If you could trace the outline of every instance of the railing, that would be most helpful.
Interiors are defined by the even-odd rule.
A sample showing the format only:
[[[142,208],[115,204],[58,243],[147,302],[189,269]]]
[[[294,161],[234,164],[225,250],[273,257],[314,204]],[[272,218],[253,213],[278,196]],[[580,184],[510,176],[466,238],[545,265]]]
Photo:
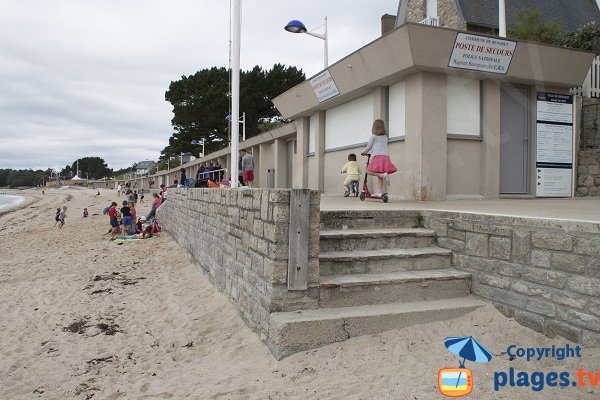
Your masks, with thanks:
[[[583,83],[583,86],[575,88],[570,89],[571,94],[578,95],[589,98],[600,98],[600,56],[596,56],[593,61],[590,69]]]
[[[418,23],[432,26],[439,26],[439,18],[435,17],[428,17]]]

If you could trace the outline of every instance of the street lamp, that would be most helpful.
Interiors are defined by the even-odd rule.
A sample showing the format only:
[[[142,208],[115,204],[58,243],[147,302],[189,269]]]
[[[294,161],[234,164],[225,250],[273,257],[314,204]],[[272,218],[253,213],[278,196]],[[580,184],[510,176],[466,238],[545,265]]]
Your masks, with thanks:
[[[205,153],[205,139],[199,140],[201,141],[194,139],[191,142],[192,145],[202,145],[202,152],[200,157],[204,157]]]
[[[324,33],[320,34],[311,32],[309,32],[305,26],[301,21],[297,20],[292,20],[283,28],[287,31],[293,33],[304,33],[311,36],[324,40],[324,68],[328,68],[328,46],[327,23],[327,17],[325,17],[324,25]]]
[[[245,141],[246,139],[246,132],[245,115],[245,111],[244,113],[243,111],[242,116],[239,120],[240,121],[238,122],[243,124],[242,131],[242,140]],[[226,121],[231,121],[232,119],[231,115],[227,115],[225,118]]]

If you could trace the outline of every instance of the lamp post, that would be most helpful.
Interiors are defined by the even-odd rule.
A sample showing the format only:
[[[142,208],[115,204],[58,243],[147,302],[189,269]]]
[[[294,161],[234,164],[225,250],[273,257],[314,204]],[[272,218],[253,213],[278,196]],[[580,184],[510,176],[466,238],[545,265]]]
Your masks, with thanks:
[[[193,145],[202,145],[202,152],[200,156],[200,157],[204,157],[205,151],[205,139],[203,139],[199,141],[195,139],[191,141],[192,146]]]
[[[239,123],[243,124],[242,127],[242,141],[245,141],[246,139],[246,131],[245,116],[245,112],[242,113],[242,118],[239,119]],[[232,119],[231,115],[227,115],[225,118],[226,121],[231,121]]]
[[[326,69],[328,66],[328,45],[327,22],[327,17],[325,17],[324,25],[324,33],[320,34],[311,32],[309,32],[305,26],[301,21],[297,20],[292,20],[283,28],[287,31],[293,33],[304,33],[311,36],[324,40],[324,68]]]

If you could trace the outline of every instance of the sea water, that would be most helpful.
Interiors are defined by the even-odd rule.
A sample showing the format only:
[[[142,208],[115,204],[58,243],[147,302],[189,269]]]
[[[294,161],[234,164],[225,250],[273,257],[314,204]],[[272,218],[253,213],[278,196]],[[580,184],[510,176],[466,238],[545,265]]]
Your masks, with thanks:
[[[24,197],[20,196],[3,194],[0,194],[0,211],[2,211],[12,207],[16,206],[24,201]]]

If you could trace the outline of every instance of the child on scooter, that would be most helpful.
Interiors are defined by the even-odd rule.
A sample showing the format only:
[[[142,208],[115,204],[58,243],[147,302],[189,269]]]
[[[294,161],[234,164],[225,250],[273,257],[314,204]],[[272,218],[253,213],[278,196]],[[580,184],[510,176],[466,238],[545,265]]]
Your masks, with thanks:
[[[385,180],[388,185],[390,184],[388,175],[397,172],[397,168],[391,161],[389,157],[388,146],[388,139],[387,132],[385,128],[384,120],[378,119],[373,122],[372,129],[372,135],[366,147],[361,154],[364,156],[370,153],[372,157],[367,169],[367,174],[371,176],[376,176],[377,180],[376,191],[374,195],[376,197],[381,197],[383,189],[383,181]]]
[[[341,173],[347,173],[346,178],[343,184],[344,190],[344,197],[348,197],[350,194],[350,185],[353,180],[358,182],[362,171],[358,163],[357,164],[357,159],[356,154],[352,153],[348,155],[348,162],[342,167]]]

